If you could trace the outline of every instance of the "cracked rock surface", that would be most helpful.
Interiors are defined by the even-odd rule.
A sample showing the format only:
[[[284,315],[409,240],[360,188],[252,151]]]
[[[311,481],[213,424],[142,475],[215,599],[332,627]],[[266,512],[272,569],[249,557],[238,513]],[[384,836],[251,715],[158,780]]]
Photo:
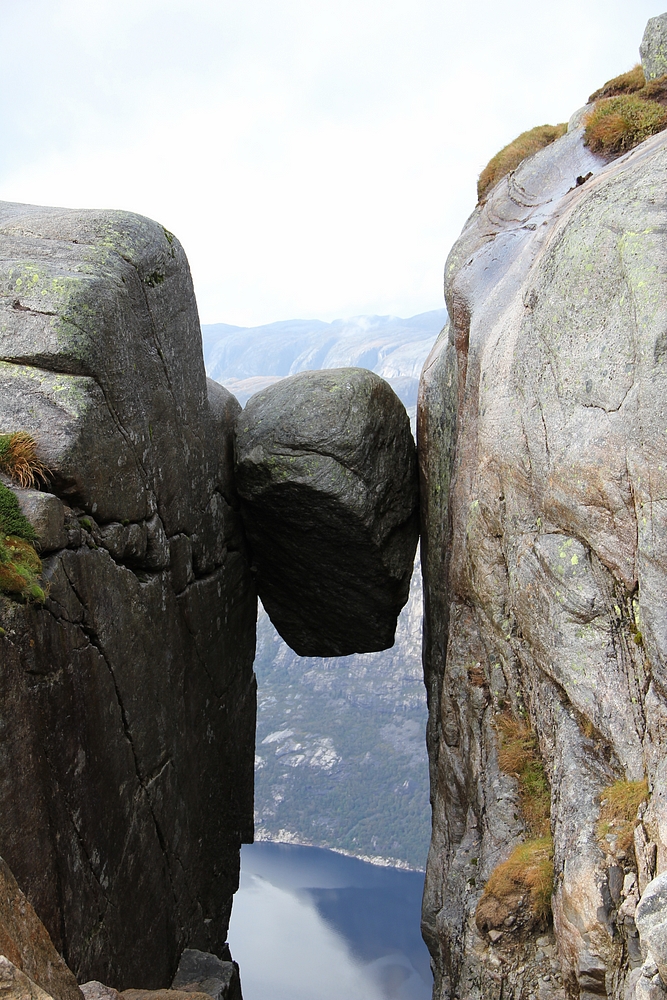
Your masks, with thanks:
[[[421,376],[419,424],[425,592],[425,666],[430,708],[428,736],[434,820],[423,910],[423,929],[436,966],[435,998],[609,997],[617,1000],[632,995],[642,961],[634,915],[640,892],[667,863],[667,467],[666,216],[667,137],[663,132],[611,163],[593,156],[583,145],[583,129],[575,123],[568,133],[504,178],[471,217],[447,261],[445,280],[450,322],[435,346]],[[529,833],[522,817],[517,779],[499,768],[497,719],[501,712],[531,724],[551,790],[551,825],[554,847],[553,935],[550,956],[532,935],[520,940],[511,921],[491,938],[475,927],[475,909],[489,875]],[[648,778],[649,800],[637,815],[631,847],[597,827],[604,790],[616,781],[638,782]]]
[[[393,645],[398,614],[407,601],[418,534],[416,452],[405,408],[386,381],[365,369],[343,368],[301,373],[283,380],[252,397],[237,420],[236,447],[237,484],[247,536],[252,549],[259,596],[277,631],[300,656],[338,656],[380,650]]]
[[[254,657],[256,600],[233,490],[233,421],[239,406],[228,392],[205,377],[197,312],[187,261],[178,241],[158,224],[128,213],[68,211],[2,203],[0,207],[0,431],[30,431],[52,473],[48,501],[18,490],[20,504],[45,536],[42,551],[47,597],[44,607],[0,599],[0,844],[1,853],[79,980],[98,980],[116,988],[168,986],[184,946],[219,954],[224,945],[232,895],[237,886],[240,842],[252,839],[252,796],[255,711]]]

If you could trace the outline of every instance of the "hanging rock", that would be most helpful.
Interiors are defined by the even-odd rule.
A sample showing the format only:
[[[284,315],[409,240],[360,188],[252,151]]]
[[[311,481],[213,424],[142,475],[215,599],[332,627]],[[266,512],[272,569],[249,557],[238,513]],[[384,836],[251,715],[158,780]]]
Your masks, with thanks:
[[[386,649],[393,644],[397,616],[407,599],[418,533],[416,456],[407,413],[388,383],[366,369],[343,368],[302,373],[283,380],[252,397],[237,421],[237,484],[246,532],[252,547],[259,595],[275,627],[299,656],[330,656]]]

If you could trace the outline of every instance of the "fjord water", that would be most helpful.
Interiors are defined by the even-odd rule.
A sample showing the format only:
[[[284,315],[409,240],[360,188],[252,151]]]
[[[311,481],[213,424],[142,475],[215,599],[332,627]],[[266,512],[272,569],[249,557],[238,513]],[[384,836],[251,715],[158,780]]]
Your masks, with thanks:
[[[432,983],[428,953],[419,933],[423,873],[378,866],[322,849],[271,843],[257,843],[242,848],[240,887],[235,897],[229,933],[231,952],[240,966],[244,1000],[430,1000]]]

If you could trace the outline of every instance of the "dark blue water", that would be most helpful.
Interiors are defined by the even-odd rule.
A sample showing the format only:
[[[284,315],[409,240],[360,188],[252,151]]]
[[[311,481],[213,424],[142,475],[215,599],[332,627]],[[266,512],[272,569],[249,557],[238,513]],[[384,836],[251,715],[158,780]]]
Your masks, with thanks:
[[[428,954],[419,931],[423,874],[379,867],[326,850],[282,844],[260,843],[242,848],[241,886],[235,897],[229,936],[232,953],[240,965],[244,1000],[430,1000],[432,983]]]

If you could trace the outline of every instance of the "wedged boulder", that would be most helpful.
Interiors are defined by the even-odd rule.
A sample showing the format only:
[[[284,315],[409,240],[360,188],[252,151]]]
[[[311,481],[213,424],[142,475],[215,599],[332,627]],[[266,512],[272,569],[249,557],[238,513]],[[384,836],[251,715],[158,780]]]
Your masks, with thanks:
[[[246,533],[251,544],[259,595],[275,627],[296,653],[306,656],[331,656],[385,649],[393,645],[397,616],[407,599],[418,533],[416,458],[407,412],[388,384],[366,369],[343,368],[302,373],[281,381],[252,397],[238,418],[236,436],[236,474]]]
[[[13,991],[31,996],[47,995],[56,1000],[83,1000],[74,976],[54,947],[46,929],[18,885],[7,864],[0,857],[0,996],[6,997]]]

